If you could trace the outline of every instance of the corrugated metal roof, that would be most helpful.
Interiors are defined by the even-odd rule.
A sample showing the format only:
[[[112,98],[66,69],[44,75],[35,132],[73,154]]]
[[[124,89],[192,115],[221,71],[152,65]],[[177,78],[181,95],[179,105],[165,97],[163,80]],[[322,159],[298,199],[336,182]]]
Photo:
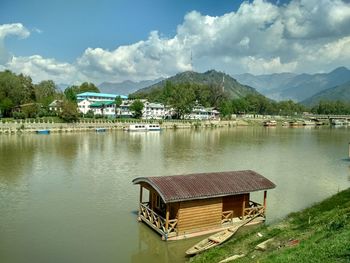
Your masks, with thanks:
[[[134,184],[147,183],[153,187],[160,195],[165,203],[208,198],[224,196],[234,195],[275,188],[277,186],[266,178],[259,174],[251,170],[246,170],[242,171],[231,171],[225,172],[205,173],[182,175],[155,177],[141,177],[137,178],[132,181]]]

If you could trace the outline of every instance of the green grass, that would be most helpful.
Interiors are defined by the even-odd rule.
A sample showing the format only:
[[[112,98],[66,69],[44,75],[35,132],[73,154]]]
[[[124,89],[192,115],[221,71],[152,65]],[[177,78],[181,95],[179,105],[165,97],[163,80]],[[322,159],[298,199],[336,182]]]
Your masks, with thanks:
[[[223,259],[236,254],[246,254],[245,257],[238,259],[232,262],[270,262],[274,263],[291,262],[295,263],[302,262],[350,262],[350,189],[347,189],[315,205],[300,212],[290,214],[289,216],[280,222],[269,226],[263,225],[256,228],[245,235],[232,239],[221,246],[212,249],[191,259],[190,262],[218,262]],[[268,246],[266,251],[256,251],[254,246],[272,237],[275,239]],[[299,244],[291,245],[291,240],[298,240]],[[258,231],[263,237],[257,235]]]

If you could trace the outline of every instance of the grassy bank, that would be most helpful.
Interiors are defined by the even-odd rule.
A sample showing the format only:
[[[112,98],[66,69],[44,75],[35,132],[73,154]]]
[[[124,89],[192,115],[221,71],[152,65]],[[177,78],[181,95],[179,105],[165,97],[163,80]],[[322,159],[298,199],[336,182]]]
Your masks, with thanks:
[[[245,235],[232,239],[223,245],[192,258],[190,262],[217,262],[236,254],[245,254],[245,257],[232,261],[236,262],[331,262],[350,262],[350,189],[347,189],[322,202],[315,205],[300,212],[290,214],[287,218],[280,222],[269,226],[261,226],[257,228]],[[265,251],[257,250],[254,248],[262,242],[271,238],[273,239],[268,244]]]

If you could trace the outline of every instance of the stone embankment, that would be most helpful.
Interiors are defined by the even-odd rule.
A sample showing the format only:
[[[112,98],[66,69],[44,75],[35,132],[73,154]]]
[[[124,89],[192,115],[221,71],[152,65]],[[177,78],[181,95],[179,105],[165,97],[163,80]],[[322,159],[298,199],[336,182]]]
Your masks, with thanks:
[[[129,125],[133,123],[140,123],[141,121],[123,121],[103,120],[84,120],[73,123],[58,123],[51,121],[33,121],[31,122],[23,120],[18,121],[0,122],[0,134],[34,133],[38,130],[50,130],[50,132],[79,132],[94,131],[98,128],[104,128],[107,130],[121,130]],[[228,121],[211,120],[205,121],[190,121],[174,120],[164,121],[165,120],[159,122],[162,129],[179,129],[202,128],[230,127],[242,125],[247,125],[247,123],[243,121],[232,120]],[[152,121],[142,121],[144,123],[150,122]],[[153,121],[153,123],[158,123],[158,121]]]

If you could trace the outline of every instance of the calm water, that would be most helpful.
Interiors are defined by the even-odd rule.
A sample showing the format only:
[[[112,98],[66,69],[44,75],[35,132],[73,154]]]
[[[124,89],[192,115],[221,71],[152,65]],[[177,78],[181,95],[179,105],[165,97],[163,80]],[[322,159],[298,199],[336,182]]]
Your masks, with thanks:
[[[160,133],[127,133],[123,132],[60,134],[44,135],[0,136],[0,262],[8,263],[19,262],[181,262],[185,260],[183,252],[199,239],[170,242],[163,242],[157,234],[144,224],[136,222],[139,188],[131,184],[132,179],[139,176],[169,175],[187,173],[249,169],[257,171],[277,184],[277,189],[268,192],[268,221],[272,222],[281,218],[290,212],[298,210],[350,186],[350,163],[347,159],[350,136],[350,129],[302,129],[248,127],[244,128],[164,131]],[[263,193],[254,196],[257,201],[262,201]]]

